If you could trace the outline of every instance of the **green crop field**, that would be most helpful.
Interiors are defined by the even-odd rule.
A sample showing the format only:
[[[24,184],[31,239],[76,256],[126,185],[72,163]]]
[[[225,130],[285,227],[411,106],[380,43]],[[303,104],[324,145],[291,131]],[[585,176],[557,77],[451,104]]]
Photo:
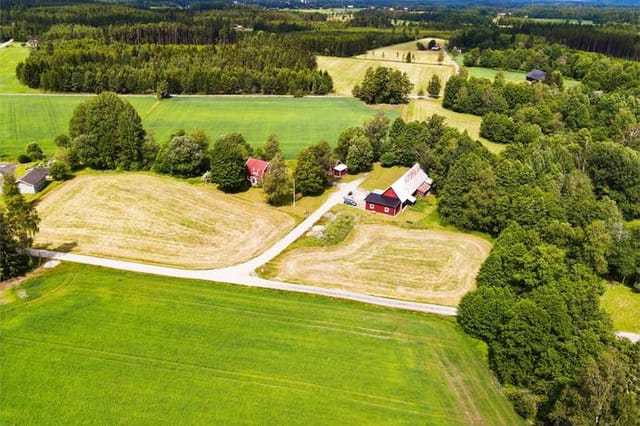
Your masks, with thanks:
[[[345,128],[357,125],[374,115],[378,111],[353,98],[321,97],[298,98],[286,97],[221,96],[217,97],[177,97],[157,103],[153,96],[127,96],[127,100],[137,109],[147,130],[153,131],[158,142],[165,143],[173,132],[181,128],[190,131],[201,127],[213,141],[220,135],[232,132],[241,132],[254,147],[262,145],[271,133],[278,135],[285,158],[293,158],[301,148],[324,139],[334,146],[339,135]],[[16,158],[27,144],[34,141],[40,143],[44,151],[51,154],[56,150],[53,141],[55,135],[68,132],[68,123],[76,106],[89,96],[41,95],[28,96],[18,95],[0,95],[0,157]],[[399,113],[388,109],[387,113],[393,120]]]
[[[149,276],[65,263],[9,291],[22,296],[0,307],[0,424],[328,424],[477,424],[510,425],[521,424],[498,384],[485,365],[480,344],[460,331],[454,320],[305,295]]]

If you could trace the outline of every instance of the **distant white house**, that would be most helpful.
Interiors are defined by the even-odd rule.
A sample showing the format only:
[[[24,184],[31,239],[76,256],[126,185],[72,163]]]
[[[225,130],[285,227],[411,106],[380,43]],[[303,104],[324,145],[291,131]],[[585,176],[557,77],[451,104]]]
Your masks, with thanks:
[[[42,167],[36,167],[31,169],[16,181],[17,182],[19,191],[23,194],[34,194],[38,192],[44,188],[47,183],[46,178],[48,174],[48,170]]]

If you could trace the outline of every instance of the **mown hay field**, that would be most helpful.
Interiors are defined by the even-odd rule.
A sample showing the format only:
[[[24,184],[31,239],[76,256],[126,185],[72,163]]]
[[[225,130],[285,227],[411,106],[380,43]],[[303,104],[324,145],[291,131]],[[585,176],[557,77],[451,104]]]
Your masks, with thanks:
[[[267,248],[294,226],[294,219],[263,203],[253,203],[215,190],[212,185],[192,185],[176,179],[140,173],[108,173],[80,175],[43,197],[36,207],[41,218],[40,231],[36,237],[36,247],[61,248],[85,254],[193,268],[210,268],[227,266],[248,260]]]
[[[349,58],[322,56],[318,56],[317,61],[319,69],[328,71],[333,80],[334,88],[335,93],[342,95],[351,95],[353,89],[356,84],[361,84],[363,80],[367,69],[371,67],[375,68],[381,66],[397,69],[407,74],[410,80],[414,85],[412,92],[415,96],[422,88],[426,93],[426,88],[428,83],[434,74],[438,75],[442,82],[442,90],[444,90],[444,84],[454,72],[453,66],[428,63],[405,63],[405,62],[372,57],[362,58],[355,57]]]
[[[274,261],[275,279],[341,289],[385,297],[455,306],[463,295],[475,287],[475,276],[492,248],[487,240],[471,235],[451,231],[406,229],[391,225],[377,224],[358,224],[343,243],[326,247],[303,247],[291,250]]]
[[[142,118],[145,129],[154,133],[157,142],[163,144],[167,142],[171,134],[180,129],[191,131],[198,128],[203,129],[213,142],[220,135],[236,132],[242,133],[248,142],[255,147],[262,146],[270,134],[277,134],[285,158],[295,158],[299,150],[324,139],[334,146],[339,135],[345,128],[358,125],[375,115],[380,110],[367,106],[354,98],[320,97],[306,98],[243,96],[193,96],[177,97],[157,102],[153,96],[125,96],[126,100],[132,103]],[[60,95],[6,95],[0,95],[0,157],[14,158],[23,153],[26,145],[31,142],[38,142],[47,154],[55,153],[54,139],[57,134],[68,133],[68,124],[76,106],[90,96]],[[398,111],[386,109],[385,113],[392,119],[398,116]]]
[[[130,273],[79,265],[63,264],[20,287],[26,297],[0,307],[0,424],[335,424],[380,424],[513,425],[522,424],[483,360],[486,355],[479,342],[463,334],[454,320],[319,297]]]

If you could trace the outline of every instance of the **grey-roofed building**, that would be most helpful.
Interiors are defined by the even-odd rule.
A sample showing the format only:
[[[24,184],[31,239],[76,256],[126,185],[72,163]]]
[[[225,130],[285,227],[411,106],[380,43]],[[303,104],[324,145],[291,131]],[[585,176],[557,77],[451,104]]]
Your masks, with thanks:
[[[48,169],[41,167],[36,167],[31,169],[16,181],[17,182],[19,191],[23,194],[33,194],[38,192],[44,188],[47,183],[46,178],[48,174]]]
[[[536,83],[544,81],[546,74],[545,72],[537,69],[534,69],[528,73],[525,78],[527,82],[532,83]]]

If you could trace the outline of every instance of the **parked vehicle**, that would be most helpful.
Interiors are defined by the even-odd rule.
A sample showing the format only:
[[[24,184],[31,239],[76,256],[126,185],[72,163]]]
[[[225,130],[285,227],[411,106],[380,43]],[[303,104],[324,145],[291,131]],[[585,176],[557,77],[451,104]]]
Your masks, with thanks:
[[[349,197],[344,197],[343,199],[345,204],[352,206],[357,206],[357,202],[353,199]]]

